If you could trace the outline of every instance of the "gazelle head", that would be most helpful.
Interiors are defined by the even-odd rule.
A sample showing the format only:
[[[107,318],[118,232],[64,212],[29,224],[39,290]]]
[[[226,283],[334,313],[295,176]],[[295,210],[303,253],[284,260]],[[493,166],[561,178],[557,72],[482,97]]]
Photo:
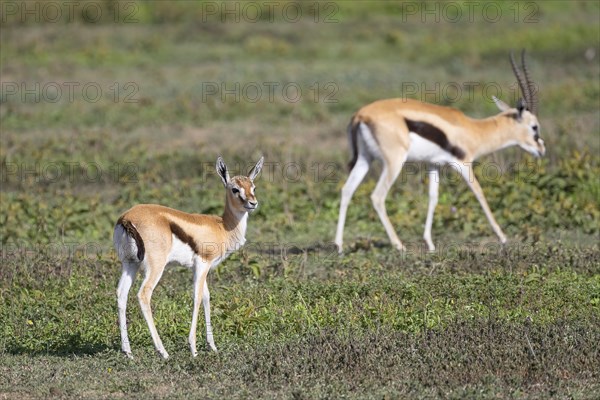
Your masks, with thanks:
[[[493,99],[499,109],[515,120],[515,130],[517,144],[526,151],[536,157],[542,157],[545,153],[545,147],[544,142],[540,136],[540,128],[537,116],[537,107],[538,103],[537,94],[525,62],[525,49],[521,54],[521,59],[522,71],[517,67],[512,51],[510,54],[510,60],[512,68],[524,98],[520,98],[517,102],[516,107],[512,108],[502,101],[495,97]]]
[[[226,192],[227,207],[240,213],[247,212],[253,212],[258,206],[258,201],[255,194],[255,189],[254,180],[261,170],[264,160],[263,156],[250,171],[247,176],[235,176],[230,178],[227,167],[221,156],[217,158],[216,169],[223,182]]]

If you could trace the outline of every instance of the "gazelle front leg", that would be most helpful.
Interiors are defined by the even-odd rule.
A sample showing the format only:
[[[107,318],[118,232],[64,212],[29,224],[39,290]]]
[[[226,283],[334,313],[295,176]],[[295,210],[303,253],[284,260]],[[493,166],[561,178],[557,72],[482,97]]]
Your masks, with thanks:
[[[435,251],[435,247],[432,239],[431,232],[433,220],[434,213],[436,206],[438,202],[439,184],[439,169],[435,166],[431,166],[428,171],[429,185],[429,201],[424,233],[423,237],[426,242],[429,251],[431,252]]]
[[[507,238],[493,216],[482,190],[476,178],[471,164],[463,163],[453,164],[451,165],[458,171],[474,193],[482,208],[493,230],[496,234],[503,245],[507,242]]]
[[[197,356],[196,336],[199,312],[200,302],[203,301],[206,315],[207,302],[203,300],[205,299],[207,289],[206,278],[210,267],[207,263],[197,260],[194,265],[193,292],[193,309],[191,326],[188,340],[193,358]],[[212,338],[212,330],[211,332],[211,340]]]
[[[216,346],[214,342],[211,322],[210,311],[210,294],[207,283],[205,279],[202,300],[204,308],[206,328],[206,336],[207,344],[208,348],[212,351],[217,352]]]

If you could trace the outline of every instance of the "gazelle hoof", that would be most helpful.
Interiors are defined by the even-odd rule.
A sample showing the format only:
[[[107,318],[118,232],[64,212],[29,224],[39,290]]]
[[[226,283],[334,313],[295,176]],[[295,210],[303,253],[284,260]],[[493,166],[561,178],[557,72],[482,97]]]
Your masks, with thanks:
[[[210,343],[207,343],[207,350],[214,352],[218,352],[218,351],[215,345]]]
[[[341,243],[335,243],[337,250],[338,255],[341,255],[343,252],[343,247]]]

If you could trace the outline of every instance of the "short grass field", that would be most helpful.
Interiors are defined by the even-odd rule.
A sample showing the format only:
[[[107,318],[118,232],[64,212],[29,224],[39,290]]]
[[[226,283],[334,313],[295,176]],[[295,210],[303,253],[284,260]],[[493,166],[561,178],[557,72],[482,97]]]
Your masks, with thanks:
[[[361,399],[438,398],[600,398],[600,38],[600,6],[596,1],[506,2],[130,2],[11,2],[0,2],[1,162],[0,244],[0,399],[57,398]],[[539,93],[539,119],[548,154],[537,160],[515,147],[478,159],[475,170],[496,218],[510,240],[501,247],[473,195],[455,173],[444,170],[433,230],[437,251],[428,253],[422,239],[427,203],[426,166],[407,164],[386,202],[391,221],[408,250],[401,254],[391,246],[369,198],[381,167],[376,162],[349,207],[343,255],[339,256],[333,243],[341,188],[347,175],[349,152],[345,129],[352,113],[373,100],[404,96],[457,107],[473,118],[496,114],[492,94],[514,105],[519,95],[508,59],[509,50],[528,49],[529,68]],[[189,212],[221,214],[225,195],[213,165],[221,154],[234,175],[244,173],[263,154],[266,164],[256,183],[260,209],[250,216],[246,245],[209,274],[213,327],[218,353],[203,351],[192,359],[187,343],[192,307],[191,272],[181,266],[167,269],[153,296],[156,325],[171,359],[164,361],[157,356],[136,299],[139,276],[129,296],[128,321],[134,359],[121,354],[115,291],[121,269],[112,246],[112,229],[120,214],[136,203],[159,203]],[[201,317],[198,344],[204,344],[204,323]]]

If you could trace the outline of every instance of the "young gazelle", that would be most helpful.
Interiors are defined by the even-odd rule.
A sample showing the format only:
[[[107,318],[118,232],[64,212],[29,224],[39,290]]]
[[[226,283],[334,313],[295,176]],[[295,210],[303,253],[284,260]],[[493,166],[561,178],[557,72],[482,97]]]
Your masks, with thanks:
[[[152,293],[160,279],[167,264],[176,263],[193,269],[193,296],[194,302],[189,340],[192,356],[196,357],[196,331],[200,301],[204,304],[204,309],[208,347],[213,351],[217,350],[214,343],[210,319],[210,296],[206,281],[209,270],[217,265],[231,253],[241,247],[245,242],[248,213],[253,212],[259,204],[255,196],[254,180],[261,170],[264,158],[260,159],[247,176],[235,176],[231,179],[223,159],[219,157],[216,164],[217,171],[223,182],[226,192],[225,210],[222,216],[191,214],[159,205],[147,204],[136,205],[121,216],[116,223],[113,240],[117,254],[122,263],[122,274],[117,289],[119,322],[121,335],[122,351],[132,358],[126,323],[126,309],[128,294],[138,269],[142,267],[145,277],[138,293],[140,306],[147,323],[156,349],[164,359],[169,357],[156,330],[150,304]]]
[[[521,56],[523,72],[516,66],[512,53],[510,59],[511,65],[525,99],[517,102],[516,108],[512,108],[494,96],[494,101],[501,112],[495,116],[483,119],[469,118],[457,109],[401,98],[376,101],[361,108],[354,114],[348,127],[348,134],[353,156],[350,166],[351,172],[343,187],[335,242],[341,253],[343,242],[343,233],[347,209],[352,196],[366,174],[373,159],[380,159],[383,164],[381,176],[371,196],[371,200],[393,246],[400,250],[405,250],[389,220],[385,206],[387,193],[399,174],[405,161],[423,161],[431,164],[428,170],[429,186],[429,201],[424,233],[424,239],[430,251],[435,250],[431,235],[434,210],[437,204],[440,166],[448,165],[457,170],[474,193],[500,242],[505,243],[506,237],[495,220],[473,171],[472,162],[479,157],[509,146],[518,145],[536,157],[541,157],[545,152],[544,142],[539,135],[539,127],[536,115],[537,99],[524,59],[524,50]]]

